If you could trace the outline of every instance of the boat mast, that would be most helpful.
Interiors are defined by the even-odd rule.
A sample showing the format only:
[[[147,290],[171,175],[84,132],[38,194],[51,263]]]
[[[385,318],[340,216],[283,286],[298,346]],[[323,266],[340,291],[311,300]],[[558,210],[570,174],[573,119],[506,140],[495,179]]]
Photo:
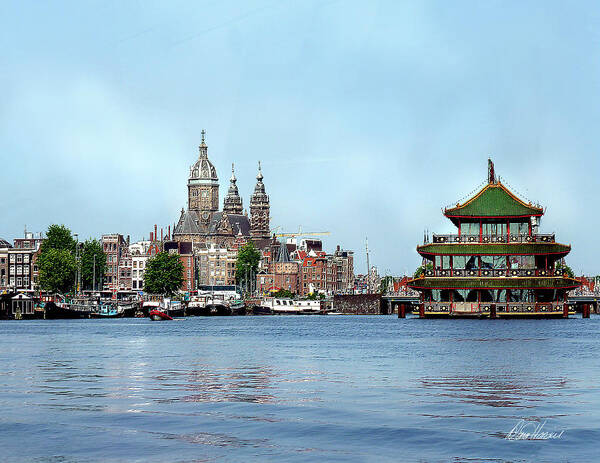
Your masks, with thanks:
[[[368,242],[368,238],[367,236],[365,240],[366,246],[366,254],[367,272],[366,276],[367,278],[367,294],[370,294],[370,272],[369,255]]]

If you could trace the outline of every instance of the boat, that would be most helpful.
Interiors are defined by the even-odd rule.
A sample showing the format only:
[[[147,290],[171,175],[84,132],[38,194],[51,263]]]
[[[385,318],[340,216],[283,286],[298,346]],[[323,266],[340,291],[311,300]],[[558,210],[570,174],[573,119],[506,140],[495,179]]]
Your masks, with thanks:
[[[98,305],[98,301],[94,299],[90,299],[85,297],[75,297],[68,301],[61,296],[56,298],[55,300],[46,302],[44,306],[44,315],[46,319],[73,319],[90,318],[90,314],[97,311]]]
[[[152,321],[154,321],[173,320],[173,318],[167,314],[162,311],[157,309],[154,309],[149,312],[149,316]]]
[[[290,298],[266,298],[261,301],[259,312],[268,309],[273,314],[307,315],[314,314],[321,314],[321,303],[317,300],[294,300]]]
[[[125,311],[120,308],[115,306],[111,304],[102,304],[97,312],[93,312],[90,314],[90,318],[121,318],[125,316]]]
[[[187,303],[186,314],[193,316],[218,316],[241,315],[245,315],[246,311],[246,306],[243,300],[239,298],[231,297],[227,298],[225,294],[201,294],[191,297],[189,302]]]
[[[237,300],[231,300],[230,303],[230,308],[233,316],[234,315],[245,315],[246,313],[246,306],[243,300],[239,299],[235,299]]]
[[[253,315],[271,315],[273,314],[272,310],[268,307],[260,305],[257,305],[252,308],[252,311]]]
[[[123,317],[134,317],[136,313],[140,310],[140,303],[136,301],[119,301],[118,304],[118,310],[123,313]]]

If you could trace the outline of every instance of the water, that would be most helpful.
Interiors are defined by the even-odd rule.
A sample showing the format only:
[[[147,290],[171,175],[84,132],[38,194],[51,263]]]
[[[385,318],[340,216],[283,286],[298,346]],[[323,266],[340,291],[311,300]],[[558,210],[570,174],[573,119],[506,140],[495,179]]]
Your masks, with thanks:
[[[598,345],[600,318],[563,320],[400,320],[391,316],[265,317],[188,318],[171,322],[154,322],[144,319],[0,322],[0,460],[6,462],[201,462],[282,461],[405,462],[597,462],[600,454],[600,361]],[[522,419],[545,422],[543,431],[564,433],[557,440],[506,440],[506,435]]]

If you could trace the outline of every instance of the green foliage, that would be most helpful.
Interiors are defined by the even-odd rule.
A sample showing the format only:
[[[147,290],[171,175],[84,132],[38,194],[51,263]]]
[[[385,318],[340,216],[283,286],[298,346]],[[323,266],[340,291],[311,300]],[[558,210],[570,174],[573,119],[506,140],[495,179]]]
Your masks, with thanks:
[[[74,254],[76,242],[71,233],[71,230],[63,225],[54,224],[50,225],[46,233],[46,237],[42,244],[41,250],[43,252],[48,249],[66,250]]]
[[[246,277],[250,278],[250,275],[256,274],[261,257],[261,253],[254,245],[251,241],[248,242],[238,250],[236,266],[236,281],[239,285],[244,281]]]
[[[273,297],[280,298],[293,298],[295,294],[290,291],[285,289],[280,289],[272,294]]]
[[[311,300],[315,300],[319,299],[319,294],[314,292],[310,293],[306,296],[306,299]]]
[[[75,256],[68,250],[62,249],[46,248],[41,253],[37,261],[39,272],[39,283],[42,290],[48,291],[54,293],[64,293],[73,288],[75,276],[76,266]]]
[[[42,244],[37,262],[39,273],[39,285],[42,290],[53,292],[66,292],[73,288],[75,281],[75,277],[76,263],[74,255],[76,243],[69,229],[63,225],[54,224],[49,226],[45,239]]]
[[[427,263],[418,267],[415,272],[414,274],[414,278],[417,278],[424,274],[426,270],[433,270],[433,264],[430,262]]]
[[[106,255],[103,250],[102,245],[99,240],[93,239],[88,239],[83,244],[83,249],[81,252],[81,276],[82,284],[84,289],[93,289],[94,287],[93,281],[94,275],[94,255],[95,257],[95,265],[96,289],[101,289],[103,278],[106,268]]]
[[[558,261],[556,265],[556,271],[560,273],[565,274],[569,277],[571,278],[575,278],[574,273],[571,268],[562,261]]]
[[[393,276],[385,276],[380,280],[379,291],[377,291],[381,294],[385,294],[390,286],[393,286],[393,282],[394,280]]]
[[[160,252],[148,260],[146,270],[144,276],[144,291],[150,293],[172,295],[182,286],[184,273],[184,268],[182,263],[178,254],[170,254],[166,252]]]

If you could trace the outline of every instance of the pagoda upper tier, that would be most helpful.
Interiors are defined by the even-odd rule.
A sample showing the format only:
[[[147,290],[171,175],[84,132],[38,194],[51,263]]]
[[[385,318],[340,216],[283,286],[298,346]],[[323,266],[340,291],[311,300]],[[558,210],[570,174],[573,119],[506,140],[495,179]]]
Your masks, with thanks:
[[[531,217],[541,217],[544,213],[542,208],[523,201],[506,188],[500,181],[495,181],[486,185],[474,196],[463,204],[458,204],[452,208],[448,208],[444,210],[444,215],[450,219],[456,226],[461,221],[469,222],[490,219],[490,220],[499,219],[528,219]]]

